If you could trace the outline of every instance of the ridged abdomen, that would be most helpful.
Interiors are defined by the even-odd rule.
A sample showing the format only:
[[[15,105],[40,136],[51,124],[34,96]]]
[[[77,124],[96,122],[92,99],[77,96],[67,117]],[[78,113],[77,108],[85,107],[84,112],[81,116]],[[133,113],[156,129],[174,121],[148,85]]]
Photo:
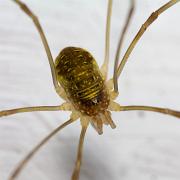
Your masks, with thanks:
[[[57,58],[55,63],[59,82],[64,89],[66,93],[68,98],[72,103],[76,109],[89,116],[93,116],[107,109],[109,102],[109,97],[105,86],[104,81],[97,64],[95,60],[90,53],[83,49],[74,47],[67,47],[61,51]]]

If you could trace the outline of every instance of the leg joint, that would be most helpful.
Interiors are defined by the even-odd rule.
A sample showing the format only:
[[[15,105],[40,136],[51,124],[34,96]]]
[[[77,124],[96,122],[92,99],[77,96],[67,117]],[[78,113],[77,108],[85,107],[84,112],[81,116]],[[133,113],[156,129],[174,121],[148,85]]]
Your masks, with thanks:
[[[152,13],[149,17],[145,23],[145,24],[147,27],[155,21],[158,17],[158,12],[156,11]]]
[[[33,13],[27,6],[27,5],[21,2],[18,2],[19,5],[22,10],[29,16],[34,20],[32,21],[38,21],[38,20],[37,16],[33,14]]]

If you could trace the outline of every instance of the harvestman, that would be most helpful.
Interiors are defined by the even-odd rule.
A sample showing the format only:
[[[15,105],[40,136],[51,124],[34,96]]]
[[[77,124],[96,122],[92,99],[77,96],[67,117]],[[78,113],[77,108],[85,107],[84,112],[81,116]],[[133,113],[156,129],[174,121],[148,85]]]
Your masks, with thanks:
[[[118,95],[118,83],[117,81],[127,61],[129,56],[137,43],[148,27],[157,19],[159,15],[172,6],[180,1],[180,0],[172,0],[167,3],[151,14],[142,26],[128,48],[119,65],[118,62],[120,52],[125,34],[129,25],[134,9],[134,0],[131,0],[131,6],[123,29],[118,44],[114,68],[114,74],[112,79],[107,80],[107,76],[109,57],[109,41],[112,6],[112,0],[109,0],[108,4],[106,28],[105,60],[101,68],[99,69],[95,60],[90,53],[83,49],[74,47],[69,47],[62,50],[56,59],[55,64],[45,36],[37,17],[34,14],[24,3],[19,0],[13,0],[33,21],[39,33],[47,55],[49,61],[54,87],[58,95],[66,101],[62,104],[57,106],[49,106],[27,107],[15,109],[0,111],[0,117],[18,113],[38,111],[71,111],[70,119],[55,129],[36,146],[18,165],[9,178],[9,180],[13,180],[18,177],[19,174],[25,165],[40,148],[53,136],[62,129],[80,118],[81,126],[82,126],[79,143],[76,164],[72,176],[72,180],[78,180],[79,176],[82,156],[83,145],[85,134],[90,122],[99,134],[103,134],[103,124],[109,125],[113,128],[116,127],[111,117],[110,111],[130,111],[135,110],[152,111],[170,115],[180,118],[180,112],[174,110],[149,106],[124,106],[120,105],[114,101]],[[77,62],[82,64],[80,71],[78,68]]]

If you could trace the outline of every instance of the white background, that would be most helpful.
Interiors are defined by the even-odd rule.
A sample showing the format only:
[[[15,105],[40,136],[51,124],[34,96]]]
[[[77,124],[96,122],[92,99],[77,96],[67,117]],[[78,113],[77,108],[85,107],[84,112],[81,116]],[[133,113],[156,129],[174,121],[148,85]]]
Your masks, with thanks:
[[[176,118],[149,112],[122,112],[120,113],[111,113],[117,127],[114,131],[109,127],[104,127],[104,134],[100,137],[90,126],[86,138],[80,180],[87,180],[133,180],[180,180],[180,121]],[[48,61],[37,31],[31,21],[12,1],[0,0],[0,110],[19,107],[38,105],[59,105],[62,101],[54,92]],[[150,105],[173,108],[180,111],[180,23],[179,3],[166,12],[150,27],[142,38],[133,52],[119,80],[120,95],[117,101],[123,105]],[[38,16],[46,34],[54,59],[65,46],[79,46],[89,50],[101,66],[104,56],[104,41],[107,0],[60,0],[43,1],[27,0],[25,1]],[[0,179],[5,180],[18,162],[44,137],[54,128],[69,118],[69,113],[59,112],[37,112],[35,113],[26,113],[0,118]],[[20,176],[18,180],[69,180],[74,166],[80,128],[79,121],[65,129],[53,138],[31,161]],[[159,0],[154,1],[148,0],[137,0],[136,11],[125,41],[123,53],[141,25],[151,13],[167,1]],[[128,7],[128,1],[115,0],[113,7],[112,27],[111,36],[111,49],[110,78],[112,76],[114,57],[120,31],[124,22]]]

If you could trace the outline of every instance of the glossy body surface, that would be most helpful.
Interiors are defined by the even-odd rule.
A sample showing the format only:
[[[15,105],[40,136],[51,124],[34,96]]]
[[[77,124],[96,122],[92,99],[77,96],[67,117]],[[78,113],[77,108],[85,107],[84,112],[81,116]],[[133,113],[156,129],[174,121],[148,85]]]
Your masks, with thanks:
[[[103,77],[95,60],[91,54],[85,50],[81,48],[71,47],[67,47],[61,51],[59,55],[56,59],[55,65],[57,71],[58,81],[65,91],[68,98],[74,106],[76,110],[80,111],[80,112],[89,116],[96,116],[100,112],[104,112],[107,108],[109,104],[109,96],[105,84]]]

